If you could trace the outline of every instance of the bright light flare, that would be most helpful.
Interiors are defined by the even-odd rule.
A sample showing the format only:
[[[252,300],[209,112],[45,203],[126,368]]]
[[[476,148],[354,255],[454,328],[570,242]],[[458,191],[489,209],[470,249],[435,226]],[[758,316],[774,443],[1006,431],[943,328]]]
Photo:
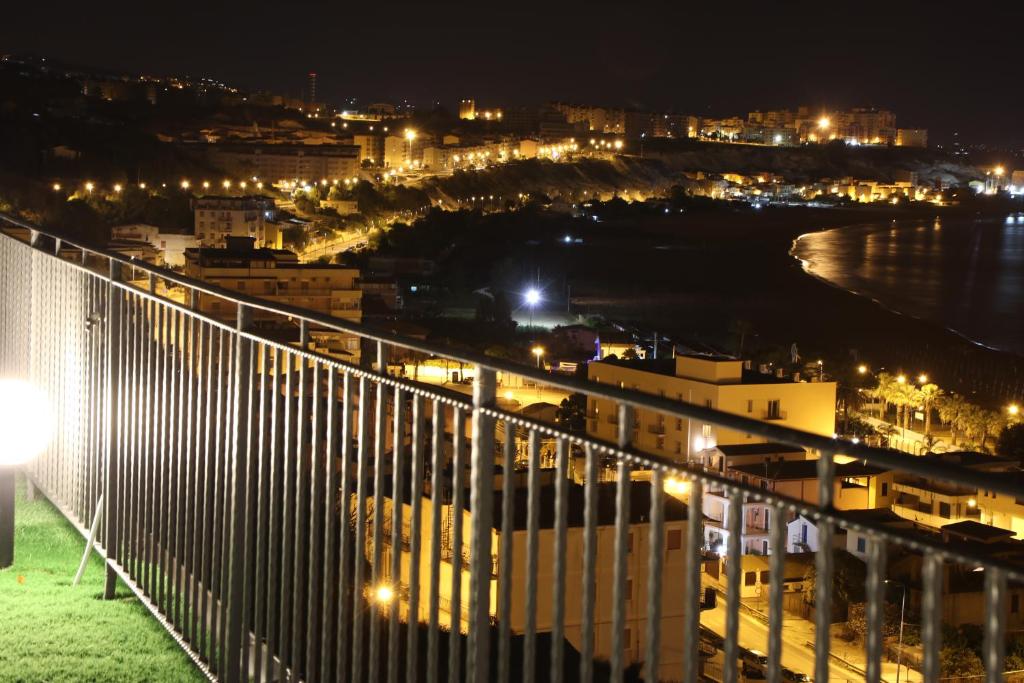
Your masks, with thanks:
[[[54,429],[54,420],[50,404],[43,392],[35,386],[23,380],[15,379],[0,379],[0,431],[3,435],[4,442],[0,450],[0,467],[21,465],[35,457],[44,450],[51,439]]]
[[[541,295],[539,291],[535,288],[530,288],[525,292],[524,297],[526,304],[532,307],[538,305],[541,300]]]
[[[829,116],[821,116],[817,122],[818,127],[822,129],[826,129],[830,127],[831,123]]]
[[[373,599],[379,604],[386,605],[391,603],[395,596],[394,588],[387,584],[382,584],[373,589]]]
[[[685,495],[689,494],[691,486],[690,482],[686,480],[674,477],[670,477],[665,480],[664,485],[664,491],[672,495]]]

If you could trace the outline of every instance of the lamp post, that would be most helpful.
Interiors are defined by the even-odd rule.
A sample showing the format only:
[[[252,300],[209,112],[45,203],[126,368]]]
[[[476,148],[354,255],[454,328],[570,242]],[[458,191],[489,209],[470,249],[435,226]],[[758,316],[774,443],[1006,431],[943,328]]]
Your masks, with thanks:
[[[14,557],[15,477],[17,468],[38,455],[46,446],[50,439],[52,424],[48,402],[41,391],[26,381],[14,379],[0,379],[0,431],[4,436],[4,443],[0,448],[0,569],[12,566]]]
[[[901,667],[903,632],[904,618],[906,591],[906,585],[900,582],[885,579],[884,583],[889,584],[896,584],[900,586],[902,590],[899,634],[898,639],[897,662],[897,668],[896,683],[899,683]]]
[[[541,302],[541,295],[539,290],[535,288],[529,288],[524,294],[524,300],[530,311],[530,327],[533,328],[533,316],[535,307]]]

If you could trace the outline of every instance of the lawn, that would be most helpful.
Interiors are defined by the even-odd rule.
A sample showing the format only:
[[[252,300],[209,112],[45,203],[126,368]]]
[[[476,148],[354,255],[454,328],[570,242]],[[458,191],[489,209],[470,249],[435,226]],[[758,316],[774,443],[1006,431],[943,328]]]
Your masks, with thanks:
[[[203,681],[204,677],[133,594],[119,581],[116,599],[108,601],[101,600],[104,580],[104,563],[93,553],[79,587],[70,586],[84,547],[84,539],[43,496],[30,503],[24,496],[24,486],[19,483],[16,511],[15,565],[0,572],[0,682],[141,681]]]

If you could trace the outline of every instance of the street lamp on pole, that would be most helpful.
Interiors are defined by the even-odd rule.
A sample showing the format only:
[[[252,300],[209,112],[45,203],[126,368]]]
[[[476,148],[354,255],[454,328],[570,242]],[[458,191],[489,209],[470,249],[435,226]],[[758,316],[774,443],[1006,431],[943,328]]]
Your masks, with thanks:
[[[899,683],[901,667],[902,652],[903,632],[906,593],[906,585],[900,582],[891,580],[885,580],[884,583],[889,584],[895,584],[900,586],[902,590],[901,605],[899,634],[898,638],[896,683]]]
[[[536,288],[530,287],[524,294],[524,301],[530,311],[530,326],[533,327],[533,314],[536,307],[541,301],[541,292]]]

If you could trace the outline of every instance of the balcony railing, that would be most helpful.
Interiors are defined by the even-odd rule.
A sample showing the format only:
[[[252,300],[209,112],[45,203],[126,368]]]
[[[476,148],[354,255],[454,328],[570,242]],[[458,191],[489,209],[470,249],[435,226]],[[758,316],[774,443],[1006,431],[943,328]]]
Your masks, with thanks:
[[[445,346],[375,331],[368,327],[228,291],[100,249],[85,247],[5,217],[10,234],[0,234],[0,373],[32,380],[51,399],[59,426],[52,444],[30,467],[30,477],[83,533],[102,496],[103,514],[97,549],[106,559],[109,598],[120,576],[209,677],[227,681],[258,680],[510,680],[516,678],[564,680],[567,639],[579,652],[580,680],[593,680],[596,658],[609,660],[611,680],[621,680],[625,667],[640,660],[648,679],[699,680],[702,519],[703,490],[723,489],[736,511],[748,500],[773,507],[773,520],[799,513],[817,525],[814,663],[813,679],[828,681],[835,527],[867,535],[867,681],[880,680],[886,551],[890,543],[923,553],[922,662],[924,680],[938,679],[943,565],[960,562],[986,570],[985,662],[991,681],[1003,670],[1008,579],[1024,580],[1011,564],[998,557],[968,555],[932,536],[859,520],[833,508],[834,457],[841,454],[894,470],[1024,498],[1014,480],[821,436],[681,402],[547,373],[481,354],[454,354]],[[644,453],[632,446],[637,409],[709,424],[818,452],[818,504],[811,505]],[[589,438],[496,407],[497,371],[617,404],[618,443]],[[443,357],[476,367],[472,397],[387,374],[388,362],[415,355]],[[767,680],[781,681],[784,551],[770,554]],[[739,679],[740,562],[727,563],[722,679]],[[494,433],[499,421],[507,433],[526,433],[529,446],[525,496],[518,496],[514,483],[495,497],[495,465],[514,472],[515,439],[506,439],[499,459],[494,457]],[[682,557],[665,551],[668,477],[690,481]],[[450,544],[471,549],[441,574],[442,477],[454,474],[453,507],[470,511],[467,524],[453,523]],[[313,352],[305,343],[313,329],[329,329],[361,340],[359,363]],[[196,311],[199,293],[229,302],[238,317],[227,323]],[[549,488],[541,488],[541,439],[554,439],[556,471]],[[649,469],[649,495],[637,513],[631,471]],[[739,557],[741,515],[730,515],[726,555]],[[385,497],[393,497],[390,550],[385,556],[381,514]],[[539,629],[550,632],[550,670],[539,671]],[[582,470],[582,502],[571,507],[570,474]],[[771,549],[784,549],[786,525],[778,523],[770,531]],[[399,584],[388,601],[373,596],[384,578]],[[599,483],[600,464],[615,463],[615,482]],[[583,451],[582,466],[570,468],[570,446]],[[294,327],[296,344],[281,341],[281,327]],[[599,496],[608,487],[615,499],[612,509]],[[614,542],[596,542],[602,524]],[[683,599],[681,616],[663,611]],[[159,293],[184,292],[177,302]],[[280,328],[264,326],[274,316]]]

